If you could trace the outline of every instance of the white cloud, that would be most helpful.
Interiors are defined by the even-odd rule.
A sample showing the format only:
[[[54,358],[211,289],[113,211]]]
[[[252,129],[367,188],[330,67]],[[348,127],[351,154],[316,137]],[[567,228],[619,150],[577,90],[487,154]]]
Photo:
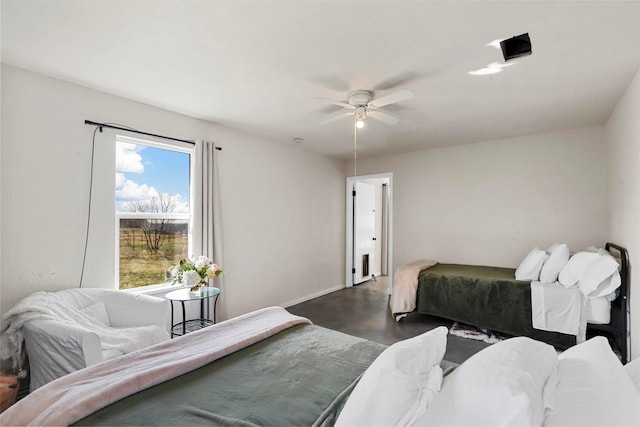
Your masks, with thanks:
[[[146,147],[135,144],[116,141],[116,172],[127,173],[144,173],[144,166],[142,162],[142,156],[138,153]]]
[[[189,204],[187,199],[180,194],[176,194],[171,196],[171,198],[174,204],[174,208],[173,212],[178,213],[188,213],[189,211]]]
[[[155,188],[146,184],[139,184],[129,179],[125,178],[119,187],[116,183],[116,199],[127,201],[147,200],[153,197],[158,197],[159,193]]]
[[[115,175],[116,179],[115,185],[117,190],[118,189],[121,188],[124,184],[127,178],[126,177],[124,174],[125,173],[118,173],[118,171]]]
[[[127,178],[122,174],[116,173],[116,196],[117,210],[121,212],[129,211],[126,207],[127,203],[132,202],[139,202],[144,205],[150,203],[152,198],[157,198],[161,195],[154,187],[146,184],[139,184]],[[180,194],[169,195],[163,192],[163,195],[170,197],[173,207],[172,213],[185,213],[189,212],[189,205],[188,200]]]

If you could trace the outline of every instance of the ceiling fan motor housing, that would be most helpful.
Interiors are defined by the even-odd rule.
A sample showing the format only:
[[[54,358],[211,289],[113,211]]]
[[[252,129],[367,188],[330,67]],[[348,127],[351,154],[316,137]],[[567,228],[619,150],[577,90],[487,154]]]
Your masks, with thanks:
[[[357,90],[351,92],[348,94],[349,104],[355,106],[365,106],[371,101],[372,97],[372,92],[365,90]]]

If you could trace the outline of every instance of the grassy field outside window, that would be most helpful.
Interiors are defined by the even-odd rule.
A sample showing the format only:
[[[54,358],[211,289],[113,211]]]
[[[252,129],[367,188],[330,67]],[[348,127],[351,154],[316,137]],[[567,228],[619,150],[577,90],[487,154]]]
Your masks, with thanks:
[[[155,253],[148,249],[143,229],[139,227],[131,226],[133,221],[127,220],[129,227],[120,227],[120,237],[119,284],[120,289],[127,289],[161,283],[173,280],[168,275],[168,270],[180,260],[188,256],[188,237],[186,224],[174,224],[183,229],[179,231],[167,231],[162,247]],[[141,222],[145,220],[134,220]]]

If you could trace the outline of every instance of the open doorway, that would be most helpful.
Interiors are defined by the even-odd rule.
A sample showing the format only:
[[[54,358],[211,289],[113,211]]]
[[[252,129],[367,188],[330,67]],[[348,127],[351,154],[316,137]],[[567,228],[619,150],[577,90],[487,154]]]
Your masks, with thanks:
[[[347,177],[346,188],[346,286],[348,287],[381,277],[387,277],[387,292],[390,293],[393,277],[393,230],[392,173],[377,174],[352,177]]]

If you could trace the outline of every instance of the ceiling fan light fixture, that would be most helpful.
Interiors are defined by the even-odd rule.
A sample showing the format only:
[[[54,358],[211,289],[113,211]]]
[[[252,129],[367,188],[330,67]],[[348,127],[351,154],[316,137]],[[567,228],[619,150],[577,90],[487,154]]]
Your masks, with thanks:
[[[356,109],[356,127],[360,129],[364,127],[365,125],[366,113],[366,109],[362,106],[358,106]]]

